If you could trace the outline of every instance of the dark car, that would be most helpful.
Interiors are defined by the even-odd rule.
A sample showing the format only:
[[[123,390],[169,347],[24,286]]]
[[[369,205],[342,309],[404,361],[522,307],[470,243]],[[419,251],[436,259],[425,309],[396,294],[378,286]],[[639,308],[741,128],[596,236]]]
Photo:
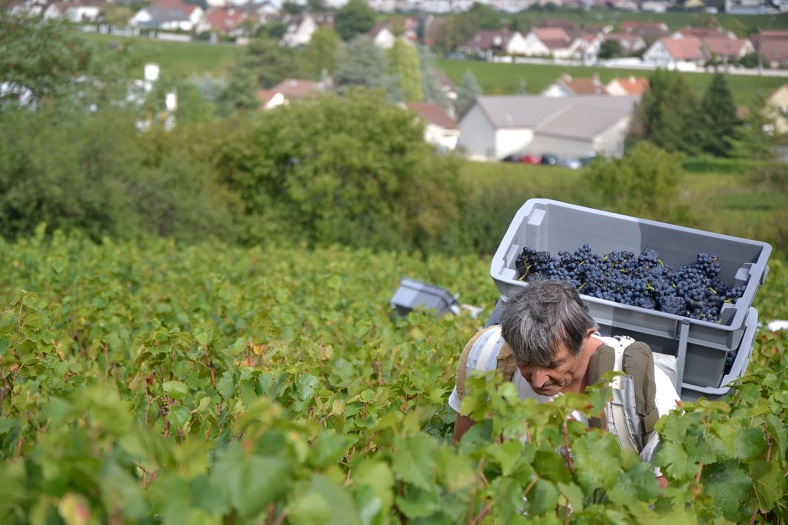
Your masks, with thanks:
[[[521,156],[518,154],[509,154],[502,158],[501,161],[506,162],[521,162]]]
[[[543,154],[541,158],[540,163],[544,165],[558,165],[559,161],[558,157],[556,155],[550,154]]]

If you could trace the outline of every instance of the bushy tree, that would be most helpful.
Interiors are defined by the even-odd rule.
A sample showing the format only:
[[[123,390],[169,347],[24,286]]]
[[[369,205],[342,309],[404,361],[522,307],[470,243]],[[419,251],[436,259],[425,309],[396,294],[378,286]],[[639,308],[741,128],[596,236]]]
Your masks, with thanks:
[[[462,77],[461,82],[457,89],[456,114],[459,116],[463,115],[473,104],[478,96],[482,95],[482,90],[475,76],[471,70],[467,70]]]
[[[351,89],[344,97],[324,96],[315,100],[299,102],[264,113],[250,130],[239,129],[221,138],[211,154],[212,162],[229,188],[239,193],[250,217],[265,217],[266,229],[278,229],[313,245],[337,243],[386,249],[414,249],[427,245],[438,237],[458,215],[457,194],[461,185],[456,175],[457,167],[451,157],[435,155],[423,138],[423,128],[410,113],[388,103],[382,90]],[[260,233],[250,232],[252,240]]]
[[[775,117],[773,109],[764,95],[758,94],[751,100],[746,109],[746,113],[741,126],[737,127],[732,141],[732,156],[742,158],[766,161],[772,161],[776,158],[775,147],[778,142],[778,136],[775,129]]]
[[[390,59],[389,62],[393,75],[397,78],[400,91],[404,101],[411,102],[417,102],[422,101],[424,96],[423,91],[421,71],[418,51],[415,46],[406,43],[399,37],[389,52]]]
[[[387,82],[386,73],[387,65],[381,52],[368,35],[361,35],[340,48],[337,53],[336,61],[337,65],[334,75],[334,81],[339,93],[343,92],[352,86],[360,86],[372,88],[386,87]]]
[[[597,158],[592,164],[587,175],[588,190],[596,196],[596,203],[600,208],[654,220],[687,224],[691,219],[689,206],[681,199],[681,190],[684,177],[681,154],[668,152],[649,142],[640,142],[623,157],[616,159]]]
[[[334,19],[334,24],[337,34],[341,37],[343,41],[348,42],[360,35],[369,33],[374,26],[375,22],[375,11],[363,0],[349,0],[347,4],[340,8],[337,12]]]
[[[598,54],[598,58],[605,60],[621,56],[622,52],[620,43],[618,40],[614,40],[605,40],[600,46]]]
[[[325,26],[321,26],[313,33],[309,42],[301,51],[298,57],[302,72],[305,77],[310,78],[317,79],[325,72],[329,74],[333,74],[336,67],[336,61],[337,53],[341,40],[335,31],[331,27]]]
[[[62,111],[79,110],[93,110],[101,106],[122,104],[126,96],[127,72],[132,62],[126,46],[110,49],[91,42],[65,22],[56,20],[43,20],[39,17],[4,13],[0,22],[0,81],[4,86],[0,93],[0,111],[6,108],[22,105],[32,109],[48,103],[56,104]]]
[[[276,40],[264,37],[260,37],[253,40],[248,47],[245,54],[240,59],[236,73],[242,76],[251,76],[254,80],[257,89],[269,89],[284,79],[296,75],[298,68],[294,50],[281,44]],[[238,84],[244,85],[245,81]]]
[[[232,238],[233,215],[230,210],[232,201],[215,182],[206,165],[196,163],[185,148],[177,146],[173,133],[153,130],[141,135],[135,126],[136,116],[130,112],[107,109],[92,112],[74,112],[66,116],[45,108],[35,113],[20,109],[8,114],[5,124],[0,127],[0,231],[6,239],[30,235],[39,223],[46,222],[51,229],[80,230],[96,240],[104,236],[128,238],[151,234],[169,236],[183,240],[196,241],[212,235]]]

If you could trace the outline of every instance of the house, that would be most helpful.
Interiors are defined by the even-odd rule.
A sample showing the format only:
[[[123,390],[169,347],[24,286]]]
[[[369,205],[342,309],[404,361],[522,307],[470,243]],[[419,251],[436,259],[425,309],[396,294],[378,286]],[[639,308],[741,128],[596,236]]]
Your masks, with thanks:
[[[695,37],[677,38],[663,37],[652,44],[645,52],[642,58],[644,62],[659,67],[663,67],[669,69],[690,70],[694,70],[696,66],[704,63],[707,58],[700,38]]]
[[[576,48],[575,40],[563,28],[555,27],[541,27],[532,29],[531,33],[535,36],[548,51],[545,55],[551,55],[556,58],[570,58],[573,54]]]
[[[773,115],[775,119],[775,129],[777,133],[782,134],[788,133],[788,84],[785,84],[769,95],[767,99],[767,104],[774,109]]]
[[[604,36],[604,41],[618,41],[622,56],[623,55],[631,55],[646,47],[646,43],[643,37],[636,34],[624,32],[612,32]]]
[[[393,47],[397,38],[393,31],[387,23],[382,22],[375,25],[369,34],[374,44],[382,49],[389,49]]]
[[[755,51],[754,47],[748,39],[728,38],[722,38],[711,37],[702,39],[703,46],[708,58],[716,57],[726,62],[738,60],[744,56]]]
[[[754,49],[761,54],[769,65],[773,68],[777,68],[781,66],[788,65],[788,30],[764,30],[756,34],[751,35],[750,39],[754,46]]]
[[[315,13],[306,12],[306,13],[295,15],[285,15],[282,20],[286,27],[286,31],[282,38],[282,43],[293,48],[304,46],[310,42],[313,33],[321,26],[328,26],[333,27],[334,19],[332,13],[315,12]]]
[[[523,96],[480,96],[459,121],[460,137],[457,148],[464,148],[473,159],[499,159],[514,153],[554,154],[560,157],[580,158],[593,154],[619,156],[623,154],[624,142],[637,97],[631,96],[608,97],[592,95],[565,97]]]
[[[196,5],[186,4],[178,0],[155,0],[150,6],[135,13],[129,21],[131,27],[154,29],[169,31],[177,30],[189,32],[202,32],[209,29],[203,9]]]
[[[546,88],[540,95],[547,97],[561,97],[583,95],[608,95],[605,85],[599,79],[598,74],[588,78],[574,78],[570,75],[564,72],[556,82]]]
[[[458,126],[455,120],[439,105],[435,103],[423,102],[414,102],[406,104],[408,108],[418,113],[425,125],[425,141],[445,151],[453,151],[456,147],[460,134]]]
[[[267,110],[278,106],[287,105],[294,101],[318,96],[331,91],[331,86],[329,82],[294,79],[285,79],[269,90],[258,90],[257,96],[261,103],[261,109]]]
[[[469,41],[458,47],[458,51],[471,55],[490,58],[495,54],[505,54],[509,55],[518,54],[522,55],[526,53],[526,44],[523,35],[517,31],[512,32],[508,31],[482,30],[478,30]]]
[[[251,18],[255,20],[260,24],[264,24],[275,19],[279,16],[280,12],[279,8],[273,3],[267,0],[259,3],[250,2],[239,7],[241,9]]]
[[[573,40],[573,42],[570,47],[572,51],[571,58],[583,61],[583,63],[588,64],[596,62],[604,35],[601,33],[594,33],[573,31],[568,33]]]
[[[206,20],[212,31],[231,37],[243,36],[246,32],[241,25],[249,19],[249,15],[237,7],[213,7],[208,10],[206,14]]]
[[[643,93],[649,88],[648,78],[644,77],[639,77],[629,76],[625,78],[615,78],[606,85],[606,89],[609,95],[616,96],[635,96],[642,97]]]

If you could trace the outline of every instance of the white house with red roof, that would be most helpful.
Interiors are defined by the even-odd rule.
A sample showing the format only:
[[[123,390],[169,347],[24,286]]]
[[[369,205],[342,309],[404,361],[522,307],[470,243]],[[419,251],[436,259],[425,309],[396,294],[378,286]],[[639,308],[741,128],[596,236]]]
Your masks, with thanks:
[[[453,151],[456,147],[460,134],[459,128],[456,121],[439,105],[435,103],[425,102],[412,102],[405,105],[410,109],[417,113],[425,125],[424,137],[425,141],[447,151]]]
[[[212,31],[232,37],[243,36],[246,32],[242,24],[249,19],[249,15],[237,7],[211,7],[206,13],[206,20]]]
[[[518,54],[523,55],[527,51],[523,35],[517,31],[507,31],[481,30],[476,32],[470,40],[458,47],[458,51],[473,55],[488,57],[488,58],[498,53],[510,55]]]
[[[302,100],[307,98],[316,97],[329,91],[331,87],[327,82],[297,79],[285,79],[272,88],[267,90],[258,90],[257,96],[261,103],[261,109],[267,110],[284,105],[288,105],[293,101]]]
[[[616,78],[612,80],[606,85],[606,89],[609,95],[616,96],[637,96],[642,97],[643,93],[649,88],[648,78],[642,77],[629,76],[624,78]]]
[[[527,34],[525,38],[529,45],[529,47],[524,54],[531,56],[546,56],[551,55],[556,58],[571,58],[575,52],[578,44],[563,27],[541,27],[539,28],[534,28]]]
[[[652,65],[672,69],[692,70],[714,58],[725,61],[738,59],[755,50],[751,42],[745,39],[718,37],[703,37],[688,36],[679,38],[667,37],[661,38],[650,46],[643,55],[643,61]]]
[[[149,7],[144,8],[137,12],[128,22],[131,27],[155,29],[170,31],[176,30],[199,33],[209,29],[204,10],[199,6],[185,3],[180,0],[154,0]]]
[[[564,72],[556,82],[547,87],[540,95],[550,97],[557,97],[587,95],[608,95],[606,87],[600,80],[597,74],[591,77],[581,78],[574,78],[570,75]]]

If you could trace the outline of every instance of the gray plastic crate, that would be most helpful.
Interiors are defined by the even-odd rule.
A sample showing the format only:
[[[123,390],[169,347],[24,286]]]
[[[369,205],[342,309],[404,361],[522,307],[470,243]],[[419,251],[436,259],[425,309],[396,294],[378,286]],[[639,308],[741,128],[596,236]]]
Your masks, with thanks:
[[[636,338],[675,341],[677,350],[674,355],[691,354],[689,361],[683,364],[686,373],[700,386],[719,386],[718,365],[712,370],[700,355],[711,351],[714,361],[739,348],[747,328],[745,321],[756,292],[768,273],[767,261],[772,247],[766,243],[617,214],[546,199],[530,199],[517,212],[493,258],[490,273],[502,295],[506,297],[517,287],[526,286],[517,277],[515,262],[525,246],[557,256],[559,251],[572,251],[587,243],[595,253],[627,250],[637,254],[648,248],[656,250],[664,263],[676,267],[693,262],[700,251],[716,255],[721,265],[720,277],[729,287],[746,285],[743,296],[733,304],[726,304],[721,311],[721,323],[714,323],[613,302],[583,295],[595,320],[602,326],[629,333]]]
[[[729,391],[728,384],[745,373],[751,355],[758,326],[758,311],[751,306],[745,319],[744,334],[738,347],[732,350],[726,350],[695,343],[688,343],[682,352],[679,339],[661,337],[635,330],[630,330],[599,324],[600,333],[605,336],[616,336],[625,335],[648,344],[653,352],[675,356],[679,365],[678,376],[682,378],[680,393],[683,399],[692,399],[693,392],[699,393],[694,396],[708,395],[710,399],[720,397]],[[726,371],[726,363],[729,356],[733,358],[732,366]]]
[[[457,314],[460,310],[456,299],[445,289],[410,278],[402,278],[398,289],[391,300],[391,305],[401,317],[418,307],[428,310],[433,310],[440,316],[449,313]]]

